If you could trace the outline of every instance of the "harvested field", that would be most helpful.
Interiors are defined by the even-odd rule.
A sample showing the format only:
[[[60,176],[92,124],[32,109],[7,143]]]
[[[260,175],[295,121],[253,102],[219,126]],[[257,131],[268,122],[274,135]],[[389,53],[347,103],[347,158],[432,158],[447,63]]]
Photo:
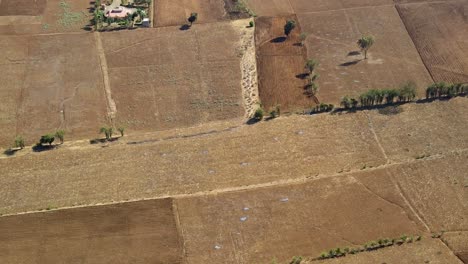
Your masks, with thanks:
[[[46,8],[47,0],[2,0],[0,3],[0,16],[37,16],[42,14]]]
[[[106,108],[102,83],[102,76],[92,34],[71,35],[37,36],[0,36],[0,44],[2,51],[0,58],[0,67],[4,73],[0,78],[1,87],[0,92],[5,103],[1,110],[0,129],[2,133],[0,139],[0,146],[5,147],[12,145],[15,135],[22,135],[25,139],[27,144],[31,145],[37,142],[40,136],[46,133],[53,132],[57,129],[63,129],[67,131],[67,139],[74,139],[96,134],[100,126],[106,122]]]
[[[12,158],[0,159],[0,185],[5,187],[0,193],[1,213],[35,210],[46,207],[50,202],[59,207],[80,204],[115,201],[202,192],[253,185],[263,185],[278,182],[298,181],[349,172],[369,169],[385,165],[387,161],[372,132],[366,112],[359,112],[355,114],[302,116],[294,116],[261,123],[254,126],[243,126],[223,131],[197,134],[180,138],[162,140],[152,135],[128,145],[124,144],[108,145],[107,149],[100,146],[79,146],[54,150],[54,156],[43,153]],[[402,106],[414,131],[421,131],[428,126],[439,127],[453,126],[462,131],[467,122],[466,115],[460,115],[455,123],[444,123],[439,119],[433,119],[430,113],[439,109],[425,108],[421,105],[414,104]],[[455,147],[451,144],[452,137],[441,137],[440,141],[447,140],[447,147],[428,152],[434,158],[443,157],[451,151],[463,152],[462,145]],[[430,130],[424,130],[426,137],[407,143],[409,149],[430,144],[436,135]],[[438,113],[447,116],[454,115],[457,104],[453,101],[432,103],[432,105],[448,105],[448,111]],[[387,133],[396,139],[405,135],[405,131],[398,127],[387,126]],[[416,157],[401,159],[404,163],[419,162]],[[458,98],[462,102],[466,104],[466,98]]]
[[[112,96],[116,103],[117,111],[116,123],[123,124],[130,129],[145,130],[161,130],[194,125],[205,122],[234,118],[243,117],[245,112],[241,84],[242,77],[241,64],[243,45],[243,38],[251,29],[246,29],[244,24],[226,22],[200,25],[194,25],[191,30],[181,31],[174,27],[129,31],[124,31],[101,34],[102,41],[109,71],[110,82],[112,89]]]
[[[90,10],[91,5],[89,1],[55,0],[40,0],[36,1],[30,0],[21,0],[18,7],[16,7],[18,1],[6,0],[0,1],[0,35],[45,34],[67,32],[84,32],[84,28],[88,25],[92,17]],[[4,10],[1,5],[9,5],[11,7]],[[2,15],[2,11],[7,13]]]
[[[358,245],[382,237],[397,237],[403,234],[417,234],[422,232],[400,207],[381,198],[370,192],[353,177],[344,176],[319,180],[304,184],[269,188],[177,200],[180,221],[189,263],[270,263],[274,257],[282,264],[295,255],[310,256],[319,255],[322,251],[333,247]],[[220,246],[217,251],[215,246]]]
[[[247,0],[246,2],[251,10],[257,15],[260,16],[272,16],[270,17],[277,16],[286,15],[295,13],[289,1],[290,0],[271,0],[267,3],[263,0]]]
[[[343,258],[332,259],[317,261],[306,261],[301,263],[308,264],[333,264],[337,263],[358,264],[392,263],[411,264],[418,263],[451,264],[463,264],[439,239],[433,239],[428,237],[418,242],[412,243],[380,249],[376,251],[360,253],[355,255],[349,255]]]
[[[301,31],[298,25],[288,38],[285,37],[283,27],[287,20],[292,19],[298,21],[295,16],[277,17],[276,18],[266,17],[257,18],[255,22],[256,26],[255,39],[257,47],[257,54],[259,77],[259,93],[261,102],[264,108],[268,111],[277,105],[281,105],[281,110],[288,112],[300,111],[315,105],[315,101],[305,93],[305,87],[306,81],[298,76],[304,73],[304,67],[306,59],[306,49],[299,44],[299,35]]]
[[[399,5],[397,7],[402,19],[422,58],[433,78],[437,82],[442,81],[454,83],[461,82],[468,82],[468,43],[465,38],[468,34],[468,24],[466,18],[468,7],[468,1],[448,1],[446,2],[426,3]],[[447,43],[447,39],[452,40]]]
[[[187,19],[193,11],[194,12],[198,13],[198,19],[196,23],[197,24],[214,22],[226,19],[226,12],[224,6],[225,5],[223,0],[159,0],[154,2],[154,27],[171,26],[181,26],[188,23]]]
[[[299,14],[298,18],[304,32],[309,33],[306,41],[308,57],[317,59],[321,65],[316,70],[321,75],[318,82],[320,89],[317,96],[321,102],[339,104],[341,98],[346,95],[356,97],[361,93],[370,89],[383,89],[391,87],[396,87],[407,81],[414,81],[418,87],[418,96],[424,96],[426,87],[432,80],[420,58],[418,53],[402,22],[394,6],[381,6],[325,12]],[[370,34],[375,37],[376,43],[369,51],[367,60],[363,60],[363,56],[359,52],[356,42],[363,34]]]
[[[95,207],[80,208],[14,216],[0,218],[0,263],[162,263],[182,263],[181,242],[176,228],[171,199],[147,201]]]

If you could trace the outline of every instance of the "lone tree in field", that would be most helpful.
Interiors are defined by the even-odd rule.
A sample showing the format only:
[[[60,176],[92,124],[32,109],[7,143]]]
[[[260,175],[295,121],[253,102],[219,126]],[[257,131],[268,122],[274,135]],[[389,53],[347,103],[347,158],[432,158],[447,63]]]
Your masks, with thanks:
[[[288,20],[285,25],[284,28],[284,33],[288,38],[289,36],[292,31],[296,26],[296,22],[293,20]]]
[[[306,69],[308,74],[310,75],[314,72],[315,68],[319,65],[318,61],[317,61],[314,59],[308,59],[305,65],[305,69]]]
[[[196,23],[196,21],[198,18],[198,13],[191,13],[191,14],[188,19],[188,21],[190,24],[191,27],[195,21]]]
[[[367,51],[371,48],[375,41],[373,36],[362,36],[357,42],[358,45],[362,52],[364,52],[365,59],[367,59]]]
[[[48,134],[41,136],[40,141],[39,143],[42,145],[47,144],[49,144],[49,147],[53,143],[55,139],[55,135],[53,134]]]
[[[56,130],[55,137],[58,138],[60,141],[62,145],[64,142],[65,131],[63,130],[58,130],[57,132]]]
[[[21,137],[23,136],[18,136],[15,138],[14,147],[17,148],[23,149],[25,147],[25,143],[23,138]]]
[[[111,127],[101,127],[100,132],[100,133],[104,133],[106,138],[106,140],[110,140],[112,137],[113,132],[113,128]]]

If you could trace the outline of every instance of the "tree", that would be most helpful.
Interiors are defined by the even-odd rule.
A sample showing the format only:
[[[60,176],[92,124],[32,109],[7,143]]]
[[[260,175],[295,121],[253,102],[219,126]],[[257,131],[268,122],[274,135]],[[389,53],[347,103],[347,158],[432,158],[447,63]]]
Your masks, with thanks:
[[[191,13],[190,17],[188,19],[189,24],[190,22],[190,26],[192,26],[195,21],[196,23],[196,21],[198,18],[198,13]]]
[[[120,133],[122,138],[124,136],[125,128],[123,127],[118,127],[117,131],[118,130]]]
[[[305,41],[307,37],[307,33],[304,33],[304,32],[300,34],[299,37],[300,43],[302,47],[304,45],[304,41]]]
[[[278,105],[274,107],[270,112],[270,114],[271,118],[275,118],[280,116],[281,112],[280,107],[280,105]]]
[[[42,145],[47,144],[52,145],[52,143],[53,143],[55,139],[55,135],[53,134],[48,134],[41,136],[40,141],[39,143]]]
[[[373,36],[362,36],[357,42],[358,45],[362,52],[364,52],[365,58],[366,60],[367,58],[367,52],[373,45],[375,41]]]
[[[65,131],[63,130],[58,130],[57,132],[56,130],[55,137],[58,138],[60,141],[62,145],[64,141]]]
[[[23,136],[18,136],[15,138],[14,147],[17,148],[23,149],[25,147],[25,143],[23,138],[21,137]]]
[[[399,101],[404,102],[408,101],[412,101],[416,96],[416,84],[413,82],[409,81],[405,83],[404,83],[399,90],[399,94],[398,97]],[[444,89],[445,88],[448,86],[444,85]]]
[[[344,96],[341,100],[340,105],[345,109],[349,109],[351,106],[351,101],[349,97],[348,96]]]
[[[113,128],[111,127],[101,127],[100,132],[101,133],[105,134],[106,140],[110,140],[112,137],[113,132]]]
[[[296,22],[293,20],[288,20],[285,25],[284,28],[284,33],[288,38],[289,36],[292,31],[296,26]]]
[[[308,74],[312,74],[315,69],[319,64],[315,59],[308,59],[305,65],[305,69],[307,70]]]

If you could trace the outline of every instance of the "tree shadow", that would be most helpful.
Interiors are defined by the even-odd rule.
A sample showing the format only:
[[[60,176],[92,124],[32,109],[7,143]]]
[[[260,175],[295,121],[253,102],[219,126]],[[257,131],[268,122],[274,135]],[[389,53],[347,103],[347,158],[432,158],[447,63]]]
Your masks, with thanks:
[[[185,31],[191,28],[191,26],[187,24],[182,25],[179,29],[179,30],[184,31]]]
[[[41,152],[51,150],[56,148],[56,145],[43,145],[39,143],[32,147],[32,149],[34,152]]]
[[[298,43],[294,43],[293,46],[296,46],[301,47],[304,45],[300,42],[296,42]]]
[[[347,56],[356,56],[361,54],[361,52],[359,51],[352,51],[348,53]]]
[[[346,67],[358,64],[360,61],[363,61],[361,60],[353,60],[355,61],[351,61],[340,64],[339,66]]]
[[[271,40],[269,41],[272,43],[281,43],[285,41],[286,41],[287,38],[283,36],[282,37],[278,37]]]
[[[295,77],[299,79],[303,79],[302,80],[307,78],[309,75],[309,73],[300,73],[302,74],[297,74]]]
[[[251,119],[247,120],[246,124],[248,125],[252,125],[257,123],[261,121],[262,120],[259,120],[255,118],[249,118]]]
[[[14,149],[11,148],[7,149],[2,153],[8,156],[12,156],[15,155],[17,151],[22,150],[20,149]]]

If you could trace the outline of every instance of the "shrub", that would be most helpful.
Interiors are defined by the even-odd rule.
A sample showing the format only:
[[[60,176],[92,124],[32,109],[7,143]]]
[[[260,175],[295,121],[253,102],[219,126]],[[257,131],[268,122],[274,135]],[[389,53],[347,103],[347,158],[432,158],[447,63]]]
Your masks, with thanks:
[[[191,14],[188,19],[188,22],[191,24],[189,25],[193,25],[193,24],[198,18],[198,13],[191,13]]]
[[[264,115],[264,110],[260,107],[255,111],[254,116],[253,118],[258,121],[261,121],[263,119]]]
[[[108,140],[112,139],[113,132],[113,128],[111,127],[101,127],[100,132],[104,134],[106,138],[106,140]]]
[[[64,141],[65,131],[63,130],[58,130],[57,132],[56,130],[55,137],[58,138],[60,141],[62,145]]]
[[[123,127],[118,127],[117,131],[118,130],[120,133],[122,138],[124,136],[125,128]]]
[[[292,264],[300,264],[302,261],[302,257],[300,256],[294,256],[291,262],[289,263]]]
[[[249,22],[249,27],[254,27],[254,22],[252,21]]]
[[[275,108],[270,111],[270,117],[273,118],[279,117],[281,113],[280,107],[278,104]]]
[[[21,137],[23,136],[17,136],[15,139],[14,143],[14,147],[17,148],[23,149],[25,147],[25,143],[23,138]]]
[[[293,20],[288,20],[285,25],[284,28],[284,34],[289,37],[289,36],[292,31],[296,26],[296,22]]]

